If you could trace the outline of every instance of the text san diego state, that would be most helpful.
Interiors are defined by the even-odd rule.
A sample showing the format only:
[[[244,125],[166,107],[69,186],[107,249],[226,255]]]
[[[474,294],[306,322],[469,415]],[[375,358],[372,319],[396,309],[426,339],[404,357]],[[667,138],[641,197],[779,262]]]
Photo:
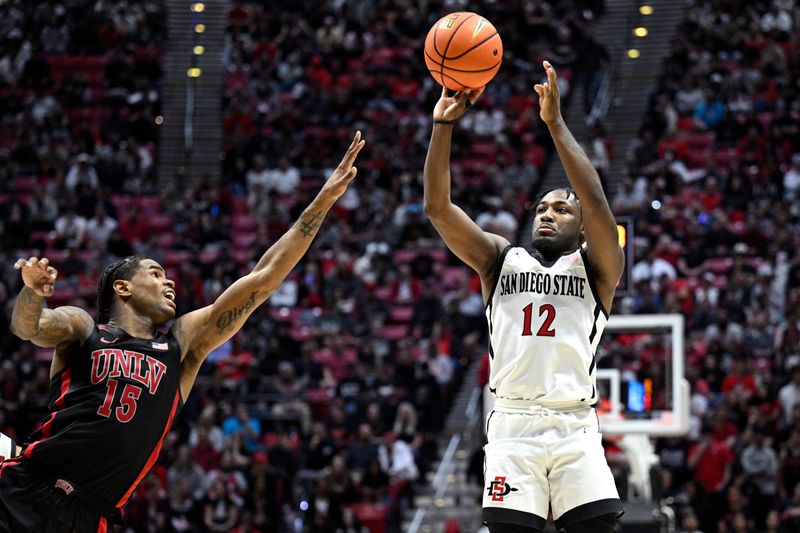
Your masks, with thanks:
[[[517,293],[528,292],[545,295],[564,296],[573,296],[585,299],[585,289],[586,279],[578,276],[559,274],[553,274],[541,272],[522,272],[502,275],[499,280],[500,296]]]

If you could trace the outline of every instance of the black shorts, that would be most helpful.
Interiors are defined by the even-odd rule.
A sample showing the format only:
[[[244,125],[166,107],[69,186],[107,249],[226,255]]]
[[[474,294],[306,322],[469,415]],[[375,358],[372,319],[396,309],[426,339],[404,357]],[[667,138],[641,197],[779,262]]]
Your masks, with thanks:
[[[27,458],[16,458],[0,463],[0,532],[27,533],[37,532],[46,533],[104,533],[114,531],[112,520],[105,516],[96,508],[80,497],[73,485],[66,481],[49,477]]]

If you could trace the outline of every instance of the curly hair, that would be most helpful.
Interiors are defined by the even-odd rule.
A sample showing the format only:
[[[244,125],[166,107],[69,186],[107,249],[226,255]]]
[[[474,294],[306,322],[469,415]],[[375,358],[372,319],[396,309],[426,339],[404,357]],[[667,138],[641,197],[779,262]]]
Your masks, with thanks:
[[[536,208],[545,196],[550,193],[557,190],[564,190],[567,194],[567,199],[569,199],[572,195],[578,203],[580,203],[580,199],[575,191],[569,186],[564,187],[557,187],[546,190],[538,194],[532,203],[530,204],[531,206],[530,210],[535,212]]]
[[[142,256],[129,256],[118,260],[105,268],[101,276],[97,292],[97,323],[106,323],[110,320],[111,310],[114,298],[113,282],[117,280],[130,280],[138,269],[142,260],[147,259]]]

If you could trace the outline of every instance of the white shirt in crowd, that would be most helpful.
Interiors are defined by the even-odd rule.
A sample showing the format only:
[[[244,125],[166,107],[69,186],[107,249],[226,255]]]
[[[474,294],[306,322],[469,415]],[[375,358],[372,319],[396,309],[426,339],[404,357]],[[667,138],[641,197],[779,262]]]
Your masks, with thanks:
[[[793,423],[792,419],[794,407],[800,402],[800,385],[796,384],[793,382],[789,382],[780,389],[778,395],[778,399],[784,414],[784,421],[788,424]]]
[[[649,280],[658,280],[665,275],[670,279],[675,279],[677,274],[675,268],[667,261],[656,256],[653,260],[645,259],[637,263],[632,270],[632,275],[634,282]]]
[[[382,470],[391,476],[407,481],[413,481],[419,476],[419,472],[414,460],[413,453],[409,445],[405,442],[398,439],[392,445],[391,452],[391,456],[385,444],[380,446],[378,452],[378,457]]]

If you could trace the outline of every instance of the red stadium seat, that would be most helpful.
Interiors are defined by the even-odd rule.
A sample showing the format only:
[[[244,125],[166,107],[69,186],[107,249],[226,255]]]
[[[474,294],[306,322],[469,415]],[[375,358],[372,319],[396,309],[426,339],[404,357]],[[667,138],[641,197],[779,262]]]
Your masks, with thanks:
[[[173,219],[171,215],[159,214],[150,214],[147,218],[149,227],[151,232],[171,232],[173,224]]]
[[[218,258],[220,254],[218,248],[209,248],[203,250],[200,255],[200,259],[201,263],[205,264],[209,264],[215,262]]]
[[[156,213],[162,211],[161,199],[157,196],[136,196],[136,202],[139,207],[143,212],[150,213]]]
[[[119,195],[115,194],[110,196],[110,201],[117,209],[121,213],[127,211],[133,204],[133,197],[128,195]]]
[[[390,310],[389,317],[392,322],[405,324],[409,322],[413,314],[413,307],[409,306],[393,306]]]
[[[416,256],[416,251],[412,250],[404,249],[397,249],[394,254],[394,259],[396,264],[403,263],[407,263],[413,260]]]
[[[182,263],[191,260],[192,252],[181,250],[168,250],[164,252],[163,260],[164,259],[165,266],[178,266]]]
[[[257,237],[255,233],[251,233],[238,233],[234,234],[232,239],[234,247],[238,249],[245,249],[249,251],[251,250],[253,244]]]
[[[714,143],[716,137],[714,132],[694,132],[685,136],[688,145],[690,149],[705,150],[711,147]]]
[[[239,214],[233,216],[231,220],[232,229],[236,232],[254,232],[257,228],[257,222],[255,218],[250,215]]]
[[[407,336],[408,332],[408,326],[405,324],[401,324],[397,325],[388,325],[383,327],[382,333],[382,337],[387,340],[398,340],[403,338]]]
[[[385,533],[386,529],[387,509],[384,504],[358,503],[352,505],[353,512],[357,518],[363,525],[369,529],[370,533]]]
[[[233,214],[247,214],[250,212],[250,208],[248,204],[247,199],[242,197],[233,197],[231,200],[231,205]]]

